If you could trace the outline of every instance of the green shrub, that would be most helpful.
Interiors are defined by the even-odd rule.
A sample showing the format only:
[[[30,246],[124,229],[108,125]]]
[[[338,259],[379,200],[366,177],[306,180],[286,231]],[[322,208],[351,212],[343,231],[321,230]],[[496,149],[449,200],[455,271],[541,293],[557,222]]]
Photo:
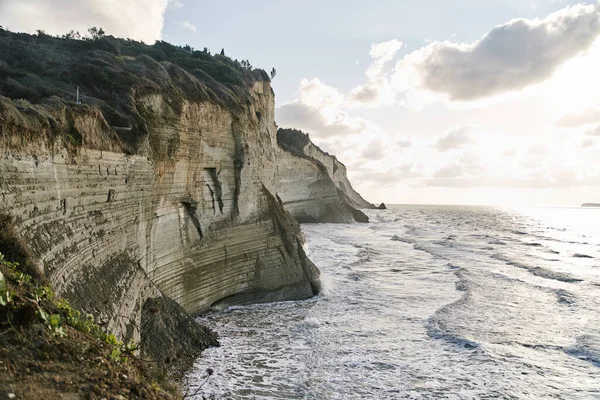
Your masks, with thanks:
[[[13,301],[12,300],[12,299],[14,295],[14,292],[10,290],[10,289],[1,271],[0,273],[0,306],[6,306]]]

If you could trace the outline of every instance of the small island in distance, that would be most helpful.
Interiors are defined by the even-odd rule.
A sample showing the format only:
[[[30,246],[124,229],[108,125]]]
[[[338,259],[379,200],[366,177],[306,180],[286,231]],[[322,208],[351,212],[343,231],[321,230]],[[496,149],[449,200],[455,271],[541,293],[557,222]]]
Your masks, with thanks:
[[[596,207],[600,208],[600,203],[584,203],[580,206],[583,207]]]

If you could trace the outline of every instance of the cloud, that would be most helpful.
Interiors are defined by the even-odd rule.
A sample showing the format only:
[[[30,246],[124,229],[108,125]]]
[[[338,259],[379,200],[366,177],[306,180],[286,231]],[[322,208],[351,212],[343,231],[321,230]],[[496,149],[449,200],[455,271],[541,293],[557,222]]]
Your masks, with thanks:
[[[277,109],[277,123],[281,126],[289,126],[308,131],[316,137],[323,139],[342,136],[357,134],[364,128],[364,122],[359,120],[350,118],[346,113],[339,111],[336,118],[333,120],[322,114],[319,109],[314,108],[295,100],[295,101],[285,104]]]
[[[187,21],[184,21],[181,23],[182,27],[183,27],[192,31],[195,32],[197,31],[197,29],[196,25],[192,24]]]
[[[595,142],[593,139],[589,138],[584,138],[580,143],[579,147],[582,148],[589,148],[594,146]]]
[[[478,41],[468,44],[462,44],[447,42],[434,42],[407,55],[397,63],[393,81],[395,87],[401,91],[419,90],[441,94],[453,101],[470,101],[493,96],[502,93],[521,89],[533,84],[542,82],[551,76],[560,65],[589,48],[600,34],[600,4],[586,6],[580,5],[566,8],[554,13],[543,19],[517,19],[496,27]]]
[[[531,158],[527,158],[523,159],[520,159],[518,163],[519,166],[524,169],[538,169],[540,166],[540,161],[539,159]]]
[[[595,136],[600,136],[600,125],[596,126],[596,127],[589,130],[585,132],[586,135]]]
[[[395,106],[397,93],[391,85],[384,71],[385,64],[393,59],[396,54],[403,46],[402,42],[395,39],[389,41],[371,45],[370,55],[374,62],[368,68],[366,72],[367,77],[369,78],[367,82],[352,89],[347,97],[347,107],[352,108],[358,108],[362,107],[369,108],[375,108],[385,106]]]
[[[72,29],[84,33],[91,26],[101,27],[110,35],[142,40],[148,43],[152,43],[156,40],[160,39],[164,21],[164,14],[168,4],[168,0],[81,0],[77,1],[67,0],[1,0],[0,5],[0,24],[14,31],[34,32],[38,29],[42,29],[50,34],[57,35],[66,33]]]
[[[465,152],[460,157],[458,161],[444,166],[436,170],[433,174],[433,178],[455,178],[463,176],[476,176],[485,171],[485,167],[481,164],[478,156],[469,152]]]
[[[375,80],[380,76],[386,63],[392,60],[398,51],[402,48],[403,44],[402,42],[395,39],[377,44],[372,44],[371,49],[369,54],[374,61],[372,65],[368,69],[366,73],[370,80]]]
[[[588,109],[575,113],[568,114],[558,119],[555,123],[556,126],[568,128],[572,127],[576,127],[589,124],[600,122],[600,109],[596,108],[588,108]]]
[[[467,125],[457,128],[455,128],[438,138],[434,146],[436,148],[440,151],[444,152],[449,150],[462,148],[469,144],[473,143],[474,141],[472,134],[476,128],[472,125]]]
[[[477,154],[470,152],[466,152],[461,155],[459,159],[459,163],[465,165],[476,165],[480,164],[480,158]]]
[[[387,148],[383,140],[379,138],[370,141],[368,145],[364,149],[361,154],[364,159],[373,160],[379,160],[384,158],[387,152]]]
[[[543,144],[534,144],[527,149],[526,155],[531,156],[535,156],[537,157],[546,155],[549,151],[549,147],[547,145]]]
[[[391,106],[395,104],[396,97],[396,93],[386,78],[377,78],[355,88],[349,93],[349,107],[358,107],[375,108],[385,106]]]
[[[394,142],[394,145],[399,148],[408,148],[412,147],[413,143],[413,140],[409,138],[407,139],[401,139]]]
[[[316,137],[322,139],[360,134],[373,138],[383,133],[383,129],[377,125],[363,118],[350,116],[343,108],[348,104],[347,100],[338,90],[326,85],[317,78],[311,80],[305,79],[301,81],[299,89],[299,98],[282,106],[277,109],[277,121],[282,126],[290,126],[309,131]]]
[[[369,53],[373,61],[366,72],[368,79],[367,83],[358,86],[350,91],[347,101],[350,108],[358,108],[360,107],[373,108],[385,106],[393,106],[396,102],[396,92],[389,82],[388,78],[384,76],[384,70],[385,64],[393,59],[397,52],[401,49],[403,45],[400,41],[394,39],[389,41],[376,44],[372,44],[371,49]]]
[[[456,164],[447,165],[437,170],[433,175],[436,178],[453,178],[461,176],[464,174],[465,170],[464,166],[460,164],[456,163]]]
[[[445,178],[439,178],[435,177],[427,179],[422,182],[423,186],[440,187],[467,188],[477,187],[510,188],[536,189],[549,188],[561,188],[583,186],[597,186],[597,183],[600,179],[600,174],[598,173],[583,175],[574,170],[559,166],[554,166],[553,168],[545,169],[517,177],[509,176],[490,176],[486,175],[472,176],[460,176]]]
[[[330,118],[335,118],[336,113],[344,102],[344,96],[336,89],[326,85],[321,81],[316,78],[311,80],[303,79],[300,84],[299,90],[301,103],[309,107],[323,111],[324,115]]]
[[[168,6],[174,9],[180,9],[184,7],[184,4],[181,2],[177,0],[169,0],[168,2]]]
[[[418,178],[423,175],[423,171],[419,163],[415,160],[413,160],[382,171],[383,170],[364,170],[358,174],[357,178],[361,181],[384,186],[391,186],[399,183],[403,180],[413,178]]]
[[[347,134],[355,133],[361,130],[361,124],[357,121],[351,120],[346,113],[341,110],[344,100],[344,96],[335,89],[326,85],[317,78],[311,80],[303,79],[300,84],[299,91],[299,99],[293,101],[284,105],[277,110],[277,119],[280,124],[287,126],[292,126],[313,132],[322,137],[329,137]]]

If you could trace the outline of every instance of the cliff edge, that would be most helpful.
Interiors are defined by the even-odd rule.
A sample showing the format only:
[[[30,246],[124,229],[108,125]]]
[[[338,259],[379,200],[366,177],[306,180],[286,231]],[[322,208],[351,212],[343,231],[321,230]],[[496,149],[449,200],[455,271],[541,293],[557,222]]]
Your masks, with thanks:
[[[302,222],[346,222],[351,221],[368,222],[368,217],[359,209],[376,209],[374,205],[364,200],[360,194],[355,191],[348,179],[345,165],[328,153],[323,151],[310,140],[309,135],[299,130],[279,128],[277,132],[277,138],[279,145],[287,154],[282,160],[279,166],[279,170],[281,177],[279,194],[286,209],[297,219]],[[306,174],[305,171],[314,171],[314,174]]]
[[[39,272],[58,293],[120,338],[141,341],[143,352],[166,366],[193,352],[186,337],[194,334],[187,317],[215,306],[308,298],[319,292],[319,272],[304,253],[298,225],[277,198],[279,149],[274,121],[274,95],[266,73],[225,57],[159,42],[153,45],[108,37],[95,40],[78,40],[0,31],[0,212],[13,220],[15,231],[39,266]],[[81,94],[79,103],[74,100],[78,86]]]

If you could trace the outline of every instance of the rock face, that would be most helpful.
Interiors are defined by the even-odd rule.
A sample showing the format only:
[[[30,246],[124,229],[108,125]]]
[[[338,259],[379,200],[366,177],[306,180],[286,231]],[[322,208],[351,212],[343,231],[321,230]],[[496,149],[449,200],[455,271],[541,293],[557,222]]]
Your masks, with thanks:
[[[368,222],[368,216],[355,209],[366,208],[373,209],[375,207],[362,198],[352,187],[346,176],[346,167],[333,156],[323,151],[311,142],[308,135],[298,130],[280,128],[277,133],[278,144],[286,152],[282,156],[281,161],[278,165],[280,178],[278,193],[286,209],[297,219],[302,222],[348,222],[353,221]]]
[[[0,213],[12,215],[19,233],[43,268],[44,273],[57,292],[85,311],[90,312],[110,330],[120,336],[139,340],[142,315],[148,303],[164,297],[172,299],[187,312],[194,314],[213,306],[311,297],[319,291],[319,272],[304,253],[297,224],[284,210],[273,194],[277,192],[277,157],[281,150],[277,147],[274,120],[274,98],[268,82],[256,82],[249,91],[250,96],[246,108],[235,113],[213,102],[185,100],[175,109],[161,92],[139,96],[135,103],[153,117],[147,119],[148,135],[139,139],[138,152],[131,154],[123,153],[119,139],[96,108],[76,105],[34,106],[0,98]],[[153,335],[161,335],[158,326],[179,326],[173,322],[162,324],[152,321]],[[74,135],[80,139],[75,147],[70,140]]]
[[[0,221],[12,221],[10,226],[55,291],[78,308],[93,315],[100,324],[123,339],[142,340],[144,351],[160,363],[171,363],[183,353],[217,343],[210,332],[195,327],[189,316],[216,306],[308,298],[320,292],[319,271],[304,254],[300,228],[284,205],[301,221],[347,222],[365,217],[354,208],[373,207],[352,189],[341,163],[309,142],[290,152],[279,146],[274,118],[274,95],[266,73],[226,57],[158,42],[151,47],[138,42],[106,37],[96,40],[79,40],[7,32],[0,29]],[[83,104],[72,102],[76,88],[81,88]],[[7,251],[0,234],[0,252]]]

